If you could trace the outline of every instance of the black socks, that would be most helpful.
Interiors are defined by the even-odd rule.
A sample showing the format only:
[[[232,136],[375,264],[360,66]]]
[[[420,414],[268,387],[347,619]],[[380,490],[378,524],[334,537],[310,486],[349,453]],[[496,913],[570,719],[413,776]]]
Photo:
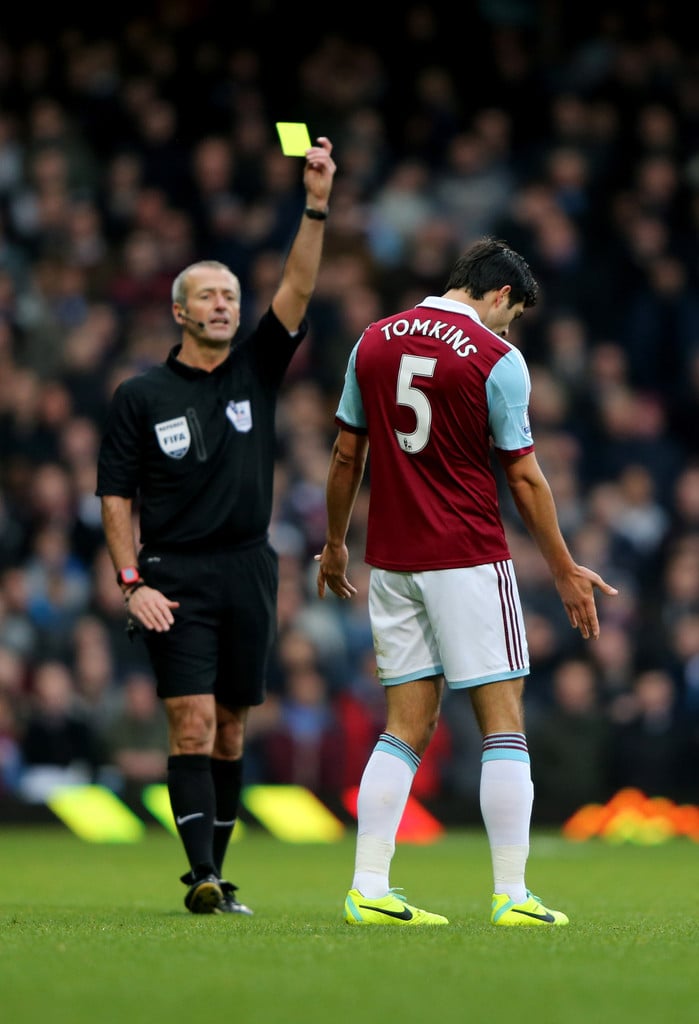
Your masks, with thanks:
[[[207,874],[216,874],[212,841],[216,803],[214,786],[211,769],[211,758],[206,755],[171,755],[168,759],[168,771],[167,782],[171,806],[178,831],[194,876],[196,880]]]
[[[242,761],[230,761],[212,758],[206,755],[185,754],[169,756],[167,782],[171,806],[180,837],[195,880],[207,874],[221,875],[225,856],[237,817],[242,780]]]
[[[215,817],[213,835],[213,855],[217,874],[221,877],[223,869],[223,862],[238,814],[240,793],[242,784],[242,761],[231,761],[214,758],[210,761],[215,797]]]

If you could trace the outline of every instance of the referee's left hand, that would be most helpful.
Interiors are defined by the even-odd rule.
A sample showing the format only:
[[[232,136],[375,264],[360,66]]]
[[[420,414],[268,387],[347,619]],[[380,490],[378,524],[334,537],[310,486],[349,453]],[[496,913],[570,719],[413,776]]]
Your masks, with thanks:
[[[167,632],[174,623],[174,617],[171,611],[179,607],[179,602],[172,601],[159,591],[146,585],[135,590],[126,600],[129,615],[138,621],[145,629],[157,632]]]

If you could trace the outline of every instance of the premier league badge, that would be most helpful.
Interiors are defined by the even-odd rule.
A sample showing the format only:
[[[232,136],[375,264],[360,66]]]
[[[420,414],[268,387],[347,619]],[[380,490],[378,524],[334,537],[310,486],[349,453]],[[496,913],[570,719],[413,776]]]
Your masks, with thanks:
[[[226,414],[230,421],[238,432],[245,433],[250,431],[252,427],[252,418],[250,400],[244,400],[239,402],[230,401],[227,405],[226,410]]]

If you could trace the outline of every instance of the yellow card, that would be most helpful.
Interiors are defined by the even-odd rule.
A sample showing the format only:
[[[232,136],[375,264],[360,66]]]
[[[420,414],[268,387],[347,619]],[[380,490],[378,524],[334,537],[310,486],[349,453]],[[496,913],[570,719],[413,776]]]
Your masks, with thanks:
[[[284,122],[277,122],[276,126],[279,136],[283,153],[288,156],[305,156],[306,152],[312,145],[307,126],[305,123]]]

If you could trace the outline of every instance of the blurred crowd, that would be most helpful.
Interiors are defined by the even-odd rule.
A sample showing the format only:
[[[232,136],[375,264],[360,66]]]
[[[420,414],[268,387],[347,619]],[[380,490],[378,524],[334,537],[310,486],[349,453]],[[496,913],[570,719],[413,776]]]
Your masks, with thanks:
[[[170,281],[191,260],[220,258],[240,276],[243,292],[241,334],[267,307],[302,206],[301,162],[281,154],[274,121],[306,121],[312,137],[329,136],[338,166],[321,273],[309,313],[310,331],[289,371],[280,406],[273,541],[280,555],[279,632],[266,703],[251,714],[247,782],[297,782],[322,795],[355,785],[383,720],[366,605],[368,568],[362,561],[368,479],[360,494],[350,540],[355,600],[316,599],[314,557],[323,542],[325,478],[347,355],[367,322],[443,291],[449,269],[464,246],[485,233],[505,238],[525,255],[542,285],[541,300],[509,336],[527,358],[532,378],[531,422],[538,457],[551,483],[573,555],[619,588],[619,597],[600,599],[601,639],[585,644],[569,626],[543,563],[504,493],[502,503],[526,614],[532,669],[525,698],[539,818],[553,821],[626,785],[686,802],[699,802],[699,53],[669,4],[587,5],[574,12],[562,0],[473,3],[458,30],[446,4],[407,3],[381,31],[361,2],[342,15],[324,11],[315,29],[289,5],[253,2],[234,14],[219,4],[174,1],[163,5],[124,6],[108,29],[61,10],[0,36],[0,793],[38,802],[57,778],[98,779],[119,792],[164,778],[168,739],[143,647],[127,637],[122,599],[104,543],[95,488],[96,455],[111,393],[119,381],[163,359],[179,338],[171,314]],[[446,696],[442,722],[415,779],[416,798],[477,814],[480,742],[465,694]]]

